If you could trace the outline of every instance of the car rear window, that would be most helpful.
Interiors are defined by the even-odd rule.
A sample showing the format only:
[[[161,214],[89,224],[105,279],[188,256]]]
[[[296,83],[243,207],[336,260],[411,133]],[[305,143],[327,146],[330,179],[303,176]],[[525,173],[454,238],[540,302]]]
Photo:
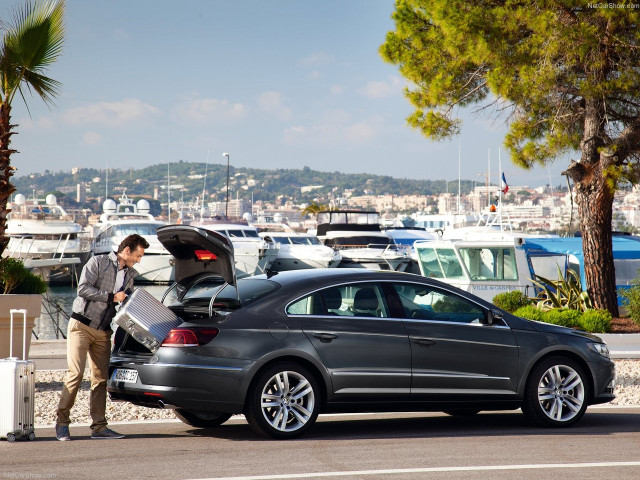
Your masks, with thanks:
[[[163,302],[167,307],[208,306],[212,297],[216,295],[216,304],[221,307],[233,308],[238,306],[238,297],[235,287],[224,283],[219,276],[208,276],[200,278],[188,285],[174,284],[165,295]],[[240,293],[240,302],[242,306],[265,296],[274,291],[278,288],[278,283],[265,279],[257,279],[253,277],[238,280],[238,289]]]
[[[249,303],[266,296],[280,287],[277,283],[266,279],[261,279],[250,277],[238,280],[238,290],[240,294],[240,301],[242,305]],[[226,285],[216,297],[216,303],[218,302],[231,304],[233,300],[237,300],[238,296],[235,287],[231,285]]]

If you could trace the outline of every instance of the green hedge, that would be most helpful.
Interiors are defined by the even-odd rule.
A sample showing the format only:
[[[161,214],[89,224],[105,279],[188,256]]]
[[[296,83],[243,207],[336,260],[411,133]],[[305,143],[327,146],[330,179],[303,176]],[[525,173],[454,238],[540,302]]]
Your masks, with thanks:
[[[497,295],[493,298],[492,303],[498,307],[508,312],[512,313],[520,308],[531,304],[531,301],[519,290],[514,290],[506,292]]]
[[[519,317],[567,327],[580,329],[592,333],[606,333],[610,331],[611,323],[611,315],[608,311],[591,309],[581,312],[576,310],[560,309],[555,309],[544,311],[540,310],[533,306],[525,306],[516,310],[513,314]]]

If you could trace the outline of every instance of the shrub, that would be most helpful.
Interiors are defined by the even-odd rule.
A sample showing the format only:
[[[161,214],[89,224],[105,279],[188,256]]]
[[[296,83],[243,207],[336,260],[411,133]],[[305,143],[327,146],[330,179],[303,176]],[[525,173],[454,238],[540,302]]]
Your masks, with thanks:
[[[573,270],[567,270],[567,277],[563,278],[560,268],[558,266],[558,280],[553,281],[537,275],[533,275],[537,278],[532,282],[542,289],[538,296],[531,300],[542,310],[549,310],[554,308],[561,309],[568,309],[582,311],[592,308],[592,304],[587,292],[582,290],[578,276]]]
[[[627,310],[628,315],[636,324],[640,324],[640,277],[633,280],[633,285],[627,289],[621,289],[619,293],[622,299],[622,304]]]
[[[21,260],[8,257],[0,259],[0,294],[41,294],[46,292],[47,288],[46,282],[39,276],[33,273],[25,267]]]
[[[556,308],[543,312],[542,319],[544,322],[571,328],[580,326],[580,319],[582,315],[578,310],[560,309]]]
[[[531,302],[521,291],[517,290],[513,290],[496,295],[491,302],[498,307],[508,312],[512,313],[520,308],[531,304]]]
[[[607,310],[599,310],[591,309],[583,312],[580,321],[580,327],[588,332],[595,333],[607,333],[610,329],[612,316]]]
[[[526,305],[528,306],[521,307],[514,312],[513,311],[513,315],[531,320],[542,321],[543,313],[542,311],[531,305]]]

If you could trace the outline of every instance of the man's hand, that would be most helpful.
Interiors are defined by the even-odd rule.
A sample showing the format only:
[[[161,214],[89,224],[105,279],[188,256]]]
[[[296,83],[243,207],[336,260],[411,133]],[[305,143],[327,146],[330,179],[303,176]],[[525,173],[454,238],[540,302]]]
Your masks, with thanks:
[[[119,303],[125,300],[127,296],[127,294],[123,291],[119,291],[121,292],[117,292],[114,296],[114,301]]]

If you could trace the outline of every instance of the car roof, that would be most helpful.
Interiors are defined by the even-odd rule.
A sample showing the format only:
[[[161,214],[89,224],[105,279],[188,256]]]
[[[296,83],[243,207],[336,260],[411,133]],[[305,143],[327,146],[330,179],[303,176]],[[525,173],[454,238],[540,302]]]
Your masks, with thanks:
[[[281,286],[281,294],[294,296],[304,292],[327,287],[331,285],[345,283],[381,281],[415,282],[456,293],[488,308],[494,308],[492,304],[483,299],[452,285],[420,275],[404,272],[371,270],[364,268],[320,268],[316,269],[306,269],[268,273],[251,277],[246,277],[242,280],[261,279],[266,279],[276,282]]]
[[[408,281],[412,280],[423,281],[427,280],[425,277],[408,273],[385,271],[377,271],[364,268],[318,268],[316,269],[305,269],[277,272],[270,272],[266,274],[258,275],[252,278],[267,278],[278,283],[284,287],[292,285],[301,286],[305,284],[314,285],[320,285],[345,282],[362,281],[390,280],[401,281],[403,280]]]

